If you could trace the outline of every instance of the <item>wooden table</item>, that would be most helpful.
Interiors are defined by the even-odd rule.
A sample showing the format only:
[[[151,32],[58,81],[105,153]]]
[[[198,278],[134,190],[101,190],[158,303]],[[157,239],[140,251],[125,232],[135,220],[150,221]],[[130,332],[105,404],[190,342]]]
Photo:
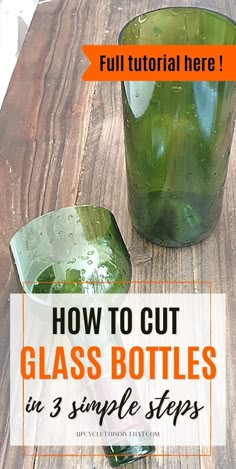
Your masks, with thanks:
[[[192,280],[196,291],[198,281],[211,280],[213,292],[226,293],[227,302],[227,448],[213,448],[212,457],[148,458],[136,464],[135,468],[149,468],[236,469],[236,340],[236,291],[235,287],[236,243],[235,227],[236,219],[235,183],[236,179],[235,144],[234,140],[225,194],[223,211],[219,224],[211,236],[203,242],[189,248],[169,249],[161,248],[143,240],[132,227],[127,211],[127,205],[120,83],[108,83],[82,82],[81,77],[87,62],[81,51],[81,45],[87,43],[116,43],[118,33],[127,20],[146,10],[169,5],[176,5],[176,1],[140,0],[53,0],[38,6],[10,84],[0,115],[0,177],[1,189],[0,274],[1,290],[0,389],[1,393],[0,422],[0,467],[8,469],[28,468],[108,468],[108,462],[103,458],[81,458],[77,447],[78,457],[23,457],[21,448],[9,446],[9,294],[18,291],[8,246],[11,236],[23,225],[38,215],[63,206],[93,203],[108,207],[114,212],[131,255],[133,266],[133,279]],[[196,0],[192,1],[182,0],[179,5],[201,6],[212,8],[236,18],[235,0]],[[43,448],[37,448],[38,455],[43,452]]]

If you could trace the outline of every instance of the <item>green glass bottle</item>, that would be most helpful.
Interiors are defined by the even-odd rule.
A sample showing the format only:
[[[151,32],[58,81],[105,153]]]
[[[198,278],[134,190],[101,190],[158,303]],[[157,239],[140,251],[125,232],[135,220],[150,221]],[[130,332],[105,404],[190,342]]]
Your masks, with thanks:
[[[134,225],[141,234],[158,244],[166,246],[182,246],[198,242],[207,237],[218,221],[221,211],[223,193],[234,127],[236,104],[236,87],[234,82],[212,82],[126,82],[122,84],[123,107],[129,211]],[[198,8],[189,8],[176,7],[162,9],[146,13],[130,21],[121,32],[119,40],[120,44],[225,44],[229,45],[236,44],[236,25],[233,20],[214,12]]]
[[[132,447],[133,446],[128,447],[114,446],[105,447],[104,450],[105,454],[109,457],[110,467],[120,467],[137,461],[149,455],[154,453],[156,447],[152,446],[148,446],[143,443],[143,445]]]
[[[45,293],[125,293],[129,291],[131,276],[131,268],[130,257],[114,217],[110,211],[104,208],[92,206],[75,206],[58,210],[44,215],[32,221],[18,231],[11,240],[10,244],[14,262],[21,285],[26,293],[40,294]],[[104,447],[104,451],[112,467],[118,467],[136,460],[154,451],[155,447],[140,444],[134,447],[128,446],[124,447],[116,446]]]

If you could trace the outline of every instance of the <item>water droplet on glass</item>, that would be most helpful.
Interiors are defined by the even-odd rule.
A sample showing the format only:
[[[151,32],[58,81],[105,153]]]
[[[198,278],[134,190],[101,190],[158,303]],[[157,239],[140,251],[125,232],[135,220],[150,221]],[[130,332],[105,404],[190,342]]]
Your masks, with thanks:
[[[58,214],[57,219],[61,219],[61,216],[59,215]]]
[[[81,272],[81,274],[85,274],[86,273],[85,269],[82,269]]]
[[[147,19],[147,15],[141,15],[138,19],[139,23],[141,23],[141,24],[145,22]]]
[[[90,260],[86,263],[89,265],[92,265],[93,262]]]
[[[63,231],[59,231],[58,234],[58,235],[62,235]]]
[[[91,251],[87,252],[88,255],[90,255],[94,254],[94,251]]]
[[[74,218],[75,217],[71,214],[69,215],[68,216],[68,220],[70,220]]]
[[[135,93],[135,97],[138,98],[140,97],[140,92],[136,90]]]
[[[70,238],[72,238],[73,234],[71,233],[69,233],[68,236]]]
[[[98,220],[95,222],[98,224],[100,224],[100,221]]]
[[[69,264],[74,263],[76,262],[76,258],[74,258],[76,257],[72,258],[72,260],[67,263],[71,263]]]
[[[180,85],[172,85],[171,89],[173,90],[171,91],[178,93],[176,92],[181,92],[182,90],[182,86]]]

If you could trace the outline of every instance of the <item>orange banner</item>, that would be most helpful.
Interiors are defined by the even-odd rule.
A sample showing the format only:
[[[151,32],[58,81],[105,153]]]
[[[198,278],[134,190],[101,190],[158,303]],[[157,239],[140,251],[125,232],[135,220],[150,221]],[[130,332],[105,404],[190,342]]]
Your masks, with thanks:
[[[81,78],[86,81],[236,81],[236,45],[85,45],[81,48],[91,63]]]

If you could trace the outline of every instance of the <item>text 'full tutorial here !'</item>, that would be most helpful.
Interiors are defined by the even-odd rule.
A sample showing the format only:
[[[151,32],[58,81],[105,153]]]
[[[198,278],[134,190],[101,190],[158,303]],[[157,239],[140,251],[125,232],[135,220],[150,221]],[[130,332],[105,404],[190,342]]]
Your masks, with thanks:
[[[236,71],[232,64],[232,58],[235,54],[236,50],[236,46],[198,45],[108,45],[85,45],[81,48],[91,63],[83,75],[82,79],[90,81],[150,81],[154,80],[165,81],[232,81],[236,80]]]

